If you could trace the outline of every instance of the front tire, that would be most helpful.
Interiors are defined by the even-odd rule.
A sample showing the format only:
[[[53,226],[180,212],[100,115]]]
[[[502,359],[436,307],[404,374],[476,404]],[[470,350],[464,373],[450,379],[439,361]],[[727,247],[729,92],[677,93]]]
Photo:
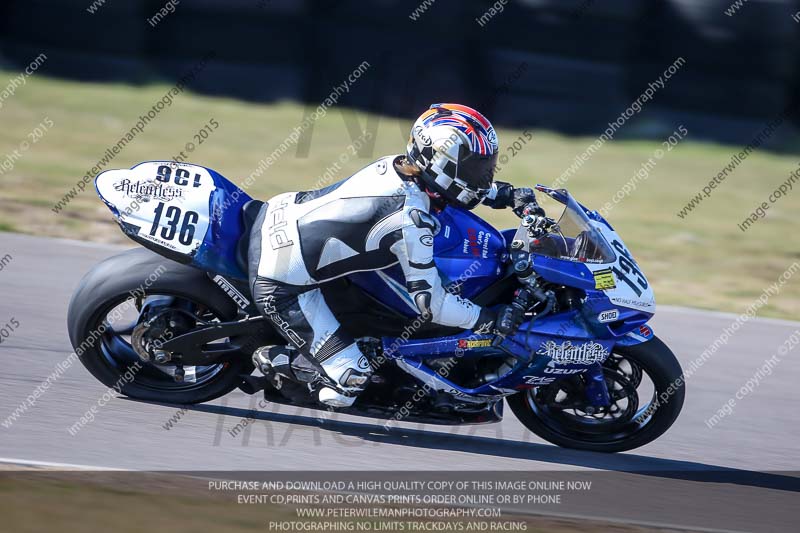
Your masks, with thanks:
[[[627,392],[639,389],[644,375],[649,378],[652,391],[647,402],[641,402],[638,398],[628,401],[636,413],[624,413],[624,418],[620,417],[620,410],[615,413],[618,417],[605,423],[583,415],[585,421],[571,412],[569,416],[553,407],[545,398],[552,399],[555,391],[547,387],[567,388],[560,382],[519,393],[506,399],[511,410],[526,427],[540,437],[552,443],[563,447],[600,452],[620,452],[640,447],[656,439],[668,430],[677,418],[684,402],[685,390],[680,364],[671,351],[660,339],[654,337],[649,341],[633,346],[617,347],[604,366],[607,384],[614,384],[617,390]],[[625,361],[624,370],[619,361]]]
[[[254,367],[245,353],[241,358],[210,367],[195,367],[198,371],[196,383],[179,383],[167,373],[169,365],[156,365],[141,360],[131,346],[131,326],[111,325],[108,318],[110,312],[119,317],[118,308],[126,306],[126,312],[135,316],[140,307],[129,302],[136,299],[133,295],[144,294],[147,299],[156,295],[171,298],[179,305],[187,309],[201,310],[205,317],[221,320],[231,320],[237,317],[237,306],[203,272],[164,258],[146,249],[138,248],[110,257],[98,265],[83,278],[71,300],[68,313],[68,329],[71,342],[81,362],[93,376],[105,385],[133,398],[150,401],[184,404],[202,403],[222,396],[237,388],[242,381],[242,375],[249,375]]]

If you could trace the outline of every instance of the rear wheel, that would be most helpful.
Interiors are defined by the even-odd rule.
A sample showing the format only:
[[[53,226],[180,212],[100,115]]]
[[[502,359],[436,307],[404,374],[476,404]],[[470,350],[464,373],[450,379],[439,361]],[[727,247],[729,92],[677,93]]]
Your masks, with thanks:
[[[507,399],[510,407],[519,420],[530,430],[547,441],[564,447],[603,452],[620,452],[640,447],[654,440],[667,431],[677,418],[682,408],[685,392],[680,365],[672,352],[662,341],[655,337],[647,342],[633,346],[617,347],[602,367],[611,402],[609,406],[595,407],[586,402],[585,377],[574,376],[512,396]]]
[[[153,357],[162,343],[201,324],[234,319],[237,315],[237,307],[204,273],[161,257],[147,250],[137,249],[113,257],[100,264],[84,277],[70,303],[68,322],[71,342],[83,365],[103,384],[131,397],[143,400],[176,403],[201,403],[224,395],[236,388],[242,381],[242,375],[248,375],[254,370],[248,355],[221,363],[203,366],[181,367],[171,362],[157,363]],[[143,353],[150,357],[148,362],[141,358]],[[174,377],[183,370],[183,379]]]

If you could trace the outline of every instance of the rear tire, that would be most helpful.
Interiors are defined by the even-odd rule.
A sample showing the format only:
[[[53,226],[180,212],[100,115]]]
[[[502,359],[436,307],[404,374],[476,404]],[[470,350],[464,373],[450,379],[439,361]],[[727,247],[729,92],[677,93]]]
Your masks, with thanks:
[[[685,396],[685,387],[679,362],[669,348],[656,336],[650,340],[639,345],[614,348],[614,352],[637,364],[651,378],[654,388],[654,397],[658,399],[664,392],[667,397],[665,401],[660,401],[651,411],[647,420],[643,422],[628,435],[622,436],[609,433],[607,438],[589,433],[582,435],[573,430],[568,432],[550,420],[544,419],[531,404],[532,400],[531,392],[527,391],[508,397],[507,401],[512,411],[527,428],[543,439],[563,447],[600,452],[620,452],[640,447],[656,439],[668,430],[677,418],[682,408]],[[648,406],[642,408],[647,413]],[[671,386],[672,392],[667,394]]]
[[[68,325],[70,340],[81,362],[92,375],[109,388],[121,385],[119,392],[133,398],[150,401],[186,404],[202,403],[222,396],[237,388],[242,381],[242,375],[248,375],[254,370],[248,355],[225,363],[208,381],[191,388],[169,390],[148,385],[135,373],[132,381],[123,380],[127,368],[112,364],[107,357],[108,347],[104,347],[105,335],[97,336],[98,326],[115,306],[129,298],[132,291],[145,287],[145,293],[176,296],[201,304],[220,319],[232,320],[236,318],[238,309],[228,296],[201,271],[164,258],[146,249],[137,248],[112,257],[99,264],[82,279],[71,300],[68,313]],[[154,366],[140,361],[143,367]],[[78,350],[83,342],[85,350]],[[91,338],[94,342],[86,343]]]

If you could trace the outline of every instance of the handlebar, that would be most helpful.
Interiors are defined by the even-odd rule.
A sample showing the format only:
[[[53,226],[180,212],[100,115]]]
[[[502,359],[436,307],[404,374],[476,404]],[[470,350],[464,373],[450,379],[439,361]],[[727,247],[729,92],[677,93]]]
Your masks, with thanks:
[[[521,221],[522,226],[526,227],[530,236],[533,237],[541,237],[557,226],[557,222],[553,219],[542,215],[532,215],[528,214],[523,217]]]

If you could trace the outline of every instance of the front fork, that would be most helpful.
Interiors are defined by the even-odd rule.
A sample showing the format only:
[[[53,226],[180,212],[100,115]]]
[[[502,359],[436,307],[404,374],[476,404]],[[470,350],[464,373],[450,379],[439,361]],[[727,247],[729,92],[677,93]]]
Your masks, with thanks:
[[[589,404],[595,407],[607,407],[610,403],[610,397],[604,375],[604,370],[601,363],[593,363],[584,375],[587,381],[585,389],[586,397]]]

